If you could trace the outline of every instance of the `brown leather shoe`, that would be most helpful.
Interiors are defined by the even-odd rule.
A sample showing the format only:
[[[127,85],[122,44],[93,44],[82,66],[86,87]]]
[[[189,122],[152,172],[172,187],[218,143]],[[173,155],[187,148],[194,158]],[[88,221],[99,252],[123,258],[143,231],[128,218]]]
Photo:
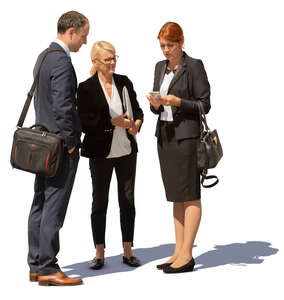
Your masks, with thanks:
[[[64,273],[60,271],[58,272],[50,275],[44,276],[38,276],[38,284],[42,286],[47,286],[51,285],[60,286],[68,286],[79,285],[83,283],[84,282],[80,279],[77,279],[71,278],[64,274]]]
[[[37,282],[38,280],[38,273],[30,273],[29,276],[29,280],[32,282]]]

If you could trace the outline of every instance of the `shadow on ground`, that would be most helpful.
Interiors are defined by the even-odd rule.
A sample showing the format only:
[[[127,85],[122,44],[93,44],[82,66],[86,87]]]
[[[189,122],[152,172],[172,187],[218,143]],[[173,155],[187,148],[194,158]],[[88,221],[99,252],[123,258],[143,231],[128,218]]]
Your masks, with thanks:
[[[272,248],[270,242],[256,241],[249,241],[245,243],[234,243],[226,245],[216,245],[213,250],[204,253],[195,258],[196,266],[195,271],[203,269],[221,266],[229,264],[244,266],[251,264],[260,264],[264,261],[263,257],[267,257],[276,254],[280,249]],[[89,261],[81,262],[66,266],[63,267],[65,274],[78,276],[82,278],[92,277],[109,274],[120,272],[126,272],[133,271],[137,268],[132,268],[122,263],[122,254],[105,258],[105,266],[100,270],[95,270],[89,269]],[[143,266],[150,262],[171,256],[174,250],[174,244],[165,244],[156,247],[148,248],[138,248],[133,251],[134,255],[140,259]]]

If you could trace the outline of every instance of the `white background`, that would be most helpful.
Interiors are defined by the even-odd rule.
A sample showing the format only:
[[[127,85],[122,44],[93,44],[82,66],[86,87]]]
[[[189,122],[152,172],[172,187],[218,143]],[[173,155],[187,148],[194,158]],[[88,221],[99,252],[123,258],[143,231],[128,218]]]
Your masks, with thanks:
[[[283,121],[283,12],[280,1],[224,1],[220,0],[178,1],[83,1],[63,0],[59,1],[1,1],[1,54],[0,58],[1,74],[1,204],[0,213],[1,243],[0,296],[2,300],[26,296],[30,299],[80,298],[129,299],[141,299],[159,297],[198,299],[265,299],[283,299],[283,261],[283,191]],[[56,37],[56,23],[62,13],[71,10],[78,10],[89,18],[91,27],[87,44],[82,47],[79,53],[71,54],[79,82],[88,78],[91,65],[89,55],[92,44],[98,40],[105,40],[114,44],[120,58],[117,65],[117,73],[125,74],[132,80],[145,115],[145,121],[141,132],[138,137],[139,149],[136,183],[136,219],[134,252],[144,263],[142,267],[134,270],[121,264],[121,239],[115,175],[112,182],[107,222],[106,244],[106,266],[100,271],[89,271],[87,262],[95,256],[90,226],[91,184],[87,159],[81,158],[73,191],[64,226],[61,232],[61,248],[58,257],[60,265],[68,275],[82,276],[85,282],[83,286],[65,288],[44,288],[28,282],[27,249],[27,219],[33,195],[33,175],[12,169],[9,160],[13,132],[32,81],[32,70],[38,54]],[[218,129],[224,151],[224,158],[214,171],[220,178],[220,184],[211,190],[202,190],[203,217],[194,250],[194,256],[201,269],[192,273],[168,275],[156,270],[156,264],[164,261],[173,251],[174,235],[172,216],[172,204],[166,202],[159,168],[154,132],[156,117],[150,113],[145,95],[152,89],[154,64],[163,58],[157,39],[160,27],[167,21],[176,21],[182,26],[185,36],[185,50],[189,55],[203,60],[212,89],[212,109],[207,118],[210,126]],[[31,126],[35,118],[32,105],[24,125]]]

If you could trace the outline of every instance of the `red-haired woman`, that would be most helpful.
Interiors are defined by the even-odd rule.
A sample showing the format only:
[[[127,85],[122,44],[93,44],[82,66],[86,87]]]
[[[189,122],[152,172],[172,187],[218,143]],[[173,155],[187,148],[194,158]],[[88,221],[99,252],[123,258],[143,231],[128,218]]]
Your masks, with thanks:
[[[153,91],[160,92],[160,96],[156,97],[151,93],[147,96],[153,113],[159,115],[156,130],[157,143],[161,172],[166,194],[167,200],[173,203],[173,209],[176,243],[173,255],[163,264],[156,266],[161,269],[166,273],[176,273],[193,271],[195,262],[192,256],[192,250],[200,222],[201,217],[200,184],[200,171],[197,166],[197,143],[200,130],[198,103],[202,105],[207,114],[210,109],[210,87],[202,61],[188,56],[183,50],[184,38],[182,29],[177,23],[167,22],[160,30],[158,37],[161,49],[166,59],[157,63],[155,69],[154,84]]]

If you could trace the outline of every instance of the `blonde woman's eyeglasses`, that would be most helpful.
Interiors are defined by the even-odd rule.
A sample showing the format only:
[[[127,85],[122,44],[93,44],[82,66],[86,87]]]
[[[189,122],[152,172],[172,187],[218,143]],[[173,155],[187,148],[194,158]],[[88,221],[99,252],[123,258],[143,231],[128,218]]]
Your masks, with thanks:
[[[111,64],[112,62],[116,63],[119,57],[120,56],[116,55],[115,56],[104,59],[103,61],[99,60],[97,60],[104,64]]]

